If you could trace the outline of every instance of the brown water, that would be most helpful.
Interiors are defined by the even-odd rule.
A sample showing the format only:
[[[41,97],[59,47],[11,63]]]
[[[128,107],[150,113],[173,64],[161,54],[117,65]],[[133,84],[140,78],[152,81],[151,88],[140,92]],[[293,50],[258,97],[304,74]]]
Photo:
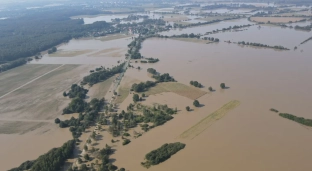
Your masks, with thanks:
[[[191,80],[196,80],[204,85],[203,90],[208,91],[208,87],[212,86],[217,91],[205,95],[198,99],[204,107],[196,109],[192,112],[185,112],[185,106],[192,106],[192,100],[173,93],[163,93],[148,97],[144,103],[150,105],[156,103],[167,104],[171,107],[177,107],[181,112],[171,121],[150,131],[126,146],[119,146],[112,158],[116,159],[115,165],[131,170],[147,170],[140,165],[143,160],[145,154],[165,143],[180,141],[187,144],[186,148],[165,162],[150,168],[149,170],[189,171],[193,169],[226,171],[231,170],[237,171],[246,170],[266,171],[287,170],[309,170],[312,165],[310,161],[312,154],[312,130],[280,117],[268,110],[273,107],[283,112],[289,112],[301,117],[312,118],[310,109],[312,98],[310,89],[312,85],[311,50],[312,41],[300,46],[297,51],[277,51],[270,49],[244,47],[223,42],[223,40],[257,42],[272,45],[280,45],[292,48],[310,36],[311,32],[300,32],[289,29],[283,29],[276,27],[263,27],[259,30],[256,26],[242,32],[230,32],[220,33],[210,36],[219,38],[221,42],[213,44],[201,44],[164,39],[148,39],[143,43],[141,52],[143,56],[159,58],[160,62],[153,64],[132,63],[135,67],[140,66],[142,70],[130,69],[124,74],[136,82],[150,80],[146,72],[147,68],[152,67],[162,74],[167,72],[180,82],[188,85]],[[56,146],[60,146],[71,137],[68,129],[58,129],[56,124],[46,123],[46,125],[24,135],[0,135],[0,153],[4,154],[0,160],[2,164],[1,169],[5,170],[17,166],[26,160],[34,159]],[[109,66],[116,65],[118,60],[123,60],[123,57],[113,57],[105,53],[100,57],[92,57],[92,54],[114,49],[126,49],[131,39],[122,39],[107,41],[93,40],[73,40],[58,49],[65,51],[91,50],[85,53],[70,57],[59,56],[54,58],[46,55],[40,60],[31,62],[35,64],[85,64]],[[242,104],[236,109],[207,129],[193,140],[182,140],[177,138],[180,134],[223,105],[232,100],[239,100]],[[246,18],[241,20],[222,22],[216,24],[171,31],[162,33],[166,35],[188,33],[202,33],[230,26],[248,24]],[[132,96],[128,96],[119,108],[124,109],[132,100]],[[222,81],[231,88],[225,90],[220,90],[219,86]],[[104,134],[104,143],[110,142],[105,137],[112,138]],[[35,88],[29,85],[25,92]],[[21,119],[28,118],[27,115],[20,115]],[[78,77],[82,77],[84,72],[80,71]],[[61,76],[54,80],[60,83]],[[55,94],[60,97],[63,90]],[[46,85],[39,86],[42,91]],[[53,122],[52,117],[47,120]],[[103,143],[99,143],[99,147],[102,147]],[[66,84],[72,84],[69,80]],[[53,116],[59,115],[53,112]],[[87,68],[91,66],[80,66]],[[45,119],[41,114],[41,118]]]
[[[123,148],[117,150],[113,157],[117,159],[116,164],[131,170],[147,170],[139,165],[145,154],[165,143],[179,141],[187,144],[185,149],[175,155],[167,161],[151,168],[148,170],[190,170],[195,168],[205,170],[218,170],[222,171],[231,170],[267,170],[271,171],[282,170],[309,170],[312,165],[310,161],[312,154],[312,130],[280,117],[276,114],[268,111],[273,107],[283,112],[288,112],[302,117],[311,118],[310,108],[312,79],[308,76],[312,74],[310,52],[301,53],[297,51],[276,51],[269,49],[242,48],[234,44],[221,43],[208,45],[161,39],[152,39],[144,41],[141,52],[145,56],[152,56],[160,59],[159,63],[152,65],[156,70],[162,73],[168,72],[180,82],[188,84],[190,80],[196,80],[202,83],[205,87],[211,86],[215,88],[216,92],[204,96],[198,99],[205,106],[190,113],[183,112],[186,105],[191,105],[191,101],[176,95],[164,93],[147,98],[147,104],[151,99],[152,103],[156,101],[178,106],[182,111],[176,118],[163,126],[156,128]],[[234,99],[240,101],[241,105],[236,109],[207,129],[193,140],[182,140],[177,138],[181,133],[212,112],[216,110],[229,101]],[[220,90],[219,86],[220,82],[225,82],[230,88],[226,90]],[[310,42],[304,46],[311,46]],[[134,153],[137,157],[131,157]]]
[[[208,35],[206,36],[209,37],[213,37],[218,38],[222,41],[228,41],[228,40],[236,42],[242,41],[249,42],[259,43],[271,45],[279,45],[292,49],[296,46],[300,45],[301,42],[312,36],[312,32],[300,31],[288,28],[282,28],[275,26],[262,26],[259,29],[257,25],[249,27],[247,30],[236,32],[221,32],[216,34]]]

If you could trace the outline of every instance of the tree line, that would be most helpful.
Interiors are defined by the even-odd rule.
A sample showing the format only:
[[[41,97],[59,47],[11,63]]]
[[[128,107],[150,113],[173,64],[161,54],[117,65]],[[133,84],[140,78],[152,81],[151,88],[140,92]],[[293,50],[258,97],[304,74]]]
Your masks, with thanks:
[[[27,62],[26,60],[21,58],[22,59],[18,59],[4,64],[0,65],[0,73],[13,68],[26,64]]]
[[[92,86],[93,85],[102,81],[104,81],[116,74],[119,73],[123,72],[125,63],[122,63],[112,68],[111,69],[102,67],[103,68],[97,68],[95,72],[94,71],[89,75],[84,77],[81,83],[83,85],[88,84]]]
[[[242,41],[237,43],[240,45],[247,45],[261,47],[276,49],[281,50],[290,50],[287,48],[279,45],[278,47],[278,45],[272,46],[259,43],[255,43]]]
[[[192,86],[200,88],[203,87],[202,84],[197,81],[190,81],[190,83]]]
[[[174,143],[167,143],[163,145],[159,148],[150,152],[145,155],[146,162],[141,162],[141,165],[147,168],[148,168],[153,165],[156,165],[167,160],[173,155],[175,154],[179,151],[185,148],[186,145],[182,143],[178,142]]]
[[[8,170],[10,171],[22,171],[26,170],[37,171],[58,171],[62,168],[61,167],[65,162],[73,153],[73,151],[75,147],[75,140],[69,140],[68,142],[64,143],[61,147],[52,149],[48,152],[35,160],[31,161],[27,161],[21,164],[19,167]]]
[[[312,127],[312,119],[307,119],[303,117],[298,117],[294,115],[286,113],[279,113],[279,117],[280,116],[287,119],[291,120],[306,126]]]
[[[154,87],[157,83],[166,82],[175,82],[175,79],[167,73],[159,75],[153,75],[153,78],[157,81],[150,81],[142,82],[138,84],[134,83],[132,86],[131,91],[140,92],[144,92],[148,90],[149,88]]]

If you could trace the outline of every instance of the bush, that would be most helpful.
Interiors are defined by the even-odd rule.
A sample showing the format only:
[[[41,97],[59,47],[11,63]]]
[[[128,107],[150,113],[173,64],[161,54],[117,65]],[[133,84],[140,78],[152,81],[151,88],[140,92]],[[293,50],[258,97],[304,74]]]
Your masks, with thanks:
[[[122,145],[126,145],[130,143],[131,141],[128,139],[124,139],[123,143],[122,144]]]
[[[60,119],[58,118],[56,118],[55,121],[56,124],[59,124],[60,123]]]
[[[224,89],[226,88],[225,83],[221,83],[220,86],[223,90]]]
[[[140,98],[138,94],[134,94],[133,97],[133,101],[136,102],[140,101]]]
[[[196,107],[200,107],[200,104],[198,100],[195,100],[193,103],[194,106]]]
[[[270,111],[277,113],[279,112],[279,111],[273,108],[271,108]]]
[[[197,81],[190,81],[190,84],[196,87],[201,88],[202,86],[202,84]]]
[[[152,68],[148,68],[147,71],[147,72],[152,74],[154,75],[158,72],[156,70]]]
[[[130,134],[126,132],[122,135],[125,136],[130,136]]]
[[[211,92],[214,90],[212,89],[214,88],[210,87],[207,89]]]
[[[186,111],[190,111],[190,107],[188,105],[186,108]]]
[[[84,157],[84,159],[88,161],[89,159],[90,161],[90,158],[88,154],[85,154]]]

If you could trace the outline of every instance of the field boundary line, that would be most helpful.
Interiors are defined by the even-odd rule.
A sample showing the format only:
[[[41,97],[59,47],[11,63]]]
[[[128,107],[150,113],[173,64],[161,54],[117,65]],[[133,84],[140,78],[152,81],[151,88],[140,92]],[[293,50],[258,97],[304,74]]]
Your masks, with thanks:
[[[240,105],[240,102],[236,100],[232,100],[224,105],[220,108],[215,111],[202,119],[199,121],[194,125],[188,129],[178,136],[178,138],[185,139],[193,139],[199,135],[213,124],[218,120],[225,116],[226,114]]]
[[[39,79],[48,74],[49,74],[65,65],[66,64],[64,64],[60,66],[56,68],[55,68],[52,70],[40,76],[39,76],[32,80],[28,82],[13,90],[1,96],[0,95],[0,99],[1,99],[10,94],[18,90],[31,83]]]

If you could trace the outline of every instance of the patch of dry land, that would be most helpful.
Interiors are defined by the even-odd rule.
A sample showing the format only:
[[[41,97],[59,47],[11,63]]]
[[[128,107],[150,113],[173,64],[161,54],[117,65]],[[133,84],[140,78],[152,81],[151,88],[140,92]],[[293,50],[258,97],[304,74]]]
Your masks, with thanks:
[[[1,154],[5,154],[0,159],[3,162],[0,170],[6,170],[17,166],[27,160],[32,160],[45,153],[54,147],[58,147],[71,138],[71,134],[68,129],[61,129],[54,123],[54,119],[61,115],[63,108],[69,103],[70,99],[63,97],[62,92],[68,90],[72,84],[80,82],[83,76],[86,75],[93,66],[83,65],[42,65],[28,64],[23,66],[10,70],[0,74],[0,107],[1,111],[0,116],[0,150]]]
[[[212,41],[200,39],[194,38],[171,38],[171,39],[180,41],[184,41],[188,42],[197,43],[205,44],[214,43]]]
[[[131,37],[131,35],[121,34],[111,34],[113,35],[102,36],[104,37],[97,38],[97,40],[106,41],[118,39],[126,38]]]
[[[57,52],[50,54],[49,53],[49,57],[73,57],[81,55],[92,52],[94,50],[85,49],[87,50],[82,50],[68,51],[58,50]]]
[[[235,107],[239,106],[240,102],[236,100],[234,100],[226,104],[216,111],[212,113],[203,119],[195,125],[190,128],[184,132],[178,138],[189,139],[187,138],[192,139],[194,138],[204,131],[214,123],[226,115],[229,111],[234,109]]]
[[[116,78],[116,76],[114,76],[102,82],[96,84],[89,88],[89,92],[88,93],[89,99],[97,98],[99,99],[104,98],[107,93],[111,87],[112,84]]]
[[[185,15],[173,14],[165,14],[163,19],[164,21],[173,22],[186,20],[190,19]]]
[[[132,84],[140,82],[139,80],[131,78],[132,77],[126,76],[122,79],[120,86],[118,88],[117,93],[118,91],[118,96],[116,98],[114,102],[118,104],[123,102],[128,96],[129,95]]]
[[[225,16],[219,15],[221,16],[209,16],[202,18],[198,18],[198,20],[200,20],[209,22],[215,20],[221,20],[233,18],[234,17],[229,16]]]
[[[31,80],[25,84],[21,83],[20,87],[14,91],[4,97],[0,99],[1,119],[8,119],[12,118],[17,119],[31,119],[50,120],[55,119],[56,116],[60,114],[63,109],[67,104],[70,99],[63,97],[62,93],[70,88],[71,84],[80,82],[83,76],[89,73],[90,66],[82,65],[61,65],[49,72]],[[19,77],[28,77],[28,73],[20,72]],[[24,68],[35,66],[34,69],[37,70],[36,65],[28,65]],[[12,87],[6,87],[7,91]],[[45,66],[50,67],[49,64]],[[18,77],[16,78],[18,81]]]
[[[296,17],[251,17],[250,19],[251,21],[260,22],[269,23],[267,22],[274,23],[283,23],[296,22],[304,19],[306,18]]]
[[[124,56],[127,52],[127,50],[126,49],[118,48],[108,48],[110,49],[106,49],[98,51],[98,52],[87,55],[89,57],[120,57]]]

